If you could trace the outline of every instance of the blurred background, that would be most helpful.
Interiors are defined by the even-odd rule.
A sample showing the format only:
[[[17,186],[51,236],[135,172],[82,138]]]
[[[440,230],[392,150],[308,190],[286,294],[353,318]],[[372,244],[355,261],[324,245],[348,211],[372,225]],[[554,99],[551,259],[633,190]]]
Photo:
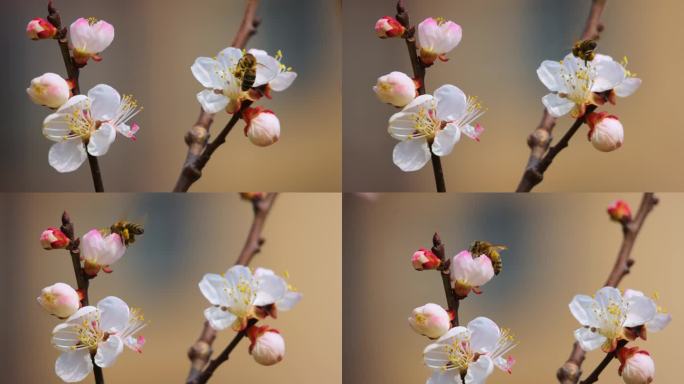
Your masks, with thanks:
[[[503,272],[482,287],[483,295],[471,295],[460,305],[463,324],[478,316],[487,316],[503,327],[510,328],[521,342],[511,353],[518,360],[511,376],[496,369],[488,383],[555,383],[555,372],[569,356],[574,339],[573,332],[579,325],[568,310],[568,304],[575,294],[593,294],[605,281],[614,263],[622,238],[619,225],[610,221],[605,211],[612,199],[623,198],[636,210],[641,198],[639,194],[548,194],[537,195],[453,194],[436,196],[432,194],[382,194],[372,200],[345,194],[343,219],[344,263],[343,269],[344,343],[344,383],[424,383],[431,371],[423,365],[422,351],[431,341],[413,332],[406,320],[413,309],[428,302],[446,305],[441,279],[435,271],[416,272],[411,266],[410,257],[419,247],[430,247],[433,233],[440,232],[449,257],[466,248],[476,239],[509,246],[503,253]],[[659,304],[673,316],[673,322],[663,332],[650,334],[648,342],[636,343],[651,352],[656,362],[656,383],[675,383],[680,368],[679,349],[682,341],[681,323],[684,305],[679,294],[684,288],[680,274],[684,264],[680,242],[684,200],[683,195],[659,194],[660,203],[646,220],[632,253],[636,263],[620,287],[641,290],[647,294],[660,293]],[[617,373],[618,363],[614,362],[601,374],[600,382],[606,384],[623,383]],[[599,351],[589,353],[583,367],[588,374],[604,356]]]
[[[110,84],[122,94],[133,94],[146,109],[135,118],[141,127],[137,142],[130,142],[121,136],[100,161],[106,191],[170,191],[174,186],[186,154],[184,135],[196,121],[200,108],[195,96],[203,88],[192,76],[190,68],[196,58],[202,56],[212,57],[231,43],[242,19],[245,0],[143,0],[95,1],[81,0],[57,1],[64,25],[68,25],[79,17],[96,17],[110,22],[116,29],[115,41],[103,54],[104,62],[88,65],[81,73],[81,88],[85,92],[99,83]],[[284,54],[284,62],[300,75],[291,88],[257,103],[275,111],[281,122],[282,134],[279,142],[267,148],[253,146],[243,134],[243,124],[239,123],[205,169],[202,179],[192,187],[193,191],[273,190],[282,191],[339,191],[341,187],[341,61],[339,3],[333,0],[263,0],[257,12],[263,23],[247,46],[264,49],[273,54],[280,48]],[[25,91],[32,79],[48,71],[65,75],[64,65],[56,41],[33,42],[25,36],[26,22],[35,17],[47,17],[47,0],[13,1],[5,0],[0,18],[0,33],[3,51],[8,52],[0,71],[4,134],[0,144],[0,170],[4,176],[0,191],[24,192],[57,191],[92,191],[92,183],[87,164],[71,174],[59,174],[48,165],[47,156],[51,143],[41,133],[42,121],[51,111],[31,103]],[[230,118],[226,113],[217,114],[211,133],[217,134]]]
[[[455,21],[463,27],[463,41],[449,55],[448,63],[439,63],[428,69],[426,84],[429,93],[446,83],[457,85],[467,94],[478,96],[488,111],[479,121],[486,128],[480,144],[464,138],[442,162],[448,191],[514,191],[528,159],[527,135],[539,124],[543,109],[541,98],[548,92],[535,73],[539,65],[544,59],[561,60],[581,33],[590,9],[591,0],[490,0],[485,3],[477,0],[404,0],[412,21],[416,24],[428,17],[439,16]],[[568,149],[558,156],[536,191],[634,191],[653,190],[678,191],[684,189],[684,173],[656,171],[684,161],[684,153],[678,148],[684,137],[684,116],[676,112],[679,101],[678,90],[684,86],[684,77],[680,76],[684,51],[671,43],[684,38],[684,29],[679,28],[684,3],[674,0],[663,0],[655,8],[648,2],[633,0],[609,1],[603,19],[606,27],[599,44],[599,51],[620,60],[626,55],[629,59],[629,68],[644,80],[641,89],[631,96],[603,109],[619,116],[625,127],[625,141],[623,147],[609,154],[596,151],[586,139],[587,128],[582,127]],[[382,40],[375,37],[373,26],[379,17],[396,14],[394,0],[373,1],[345,0],[343,18],[343,105],[344,191],[435,191],[431,165],[415,173],[404,174],[392,162],[392,150],[397,141],[387,134],[387,120],[396,109],[377,100],[371,88],[378,77],[395,70],[412,73],[405,43],[399,39]],[[554,133],[559,139],[572,123],[570,116],[559,119]]]
[[[79,194],[27,194],[23,195],[0,195],[0,236],[5,248],[0,263],[0,288],[9,294],[1,295],[0,344],[5,346],[0,368],[3,373],[2,383],[61,383],[54,373],[54,364],[59,352],[50,345],[51,329],[60,322],[46,313],[35,301],[41,289],[56,282],[76,284],[67,251],[43,251],[38,241],[40,233],[49,226],[59,226],[62,209],[72,214],[78,236],[93,228],[105,228],[121,218],[145,222],[145,233],[114,266],[112,275],[102,274],[91,281],[90,296],[92,304],[109,295],[119,296],[130,305],[141,308],[150,323],[141,333],[148,339],[141,356],[129,350],[120,355],[113,367],[104,370],[105,379],[110,383],[183,382],[190,368],[186,352],[202,330],[203,310],[209,305],[196,286],[205,273],[222,273],[233,264],[242,247],[252,219],[251,205],[235,195],[206,194],[177,196],[157,194],[110,194],[106,196]],[[266,223],[263,235],[266,240],[261,253],[253,259],[252,267],[267,267],[282,275],[287,270],[290,275],[289,282],[305,295],[295,309],[266,322],[281,331],[286,340],[286,356],[282,362],[272,367],[259,366],[248,353],[248,342],[243,341],[231,355],[230,361],[218,368],[211,382],[271,382],[294,383],[310,382],[341,383],[341,196],[332,194],[285,194],[278,197]],[[218,354],[234,336],[234,331],[220,331],[213,348]],[[93,382],[92,374],[83,383]],[[292,225],[293,217],[297,217],[297,225]]]

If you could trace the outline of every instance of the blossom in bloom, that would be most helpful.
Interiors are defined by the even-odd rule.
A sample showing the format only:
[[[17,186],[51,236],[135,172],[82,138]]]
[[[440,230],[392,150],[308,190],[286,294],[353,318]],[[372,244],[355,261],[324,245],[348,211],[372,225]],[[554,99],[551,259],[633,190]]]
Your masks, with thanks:
[[[40,240],[41,245],[45,250],[60,249],[64,249],[69,245],[70,241],[68,237],[59,229],[50,227],[41,233]]]
[[[59,318],[67,318],[75,313],[80,308],[80,298],[77,291],[67,284],[63,283],[57,283],[42,289],[41,294],[37,299],[38,303],[49,313]]]
[[[126,123],[141,111],[136,101],[132,96],[126,95],[122,97],[115,89],[107,85],[101,84],[91,89],[87,95],[77,95],[71,98],[54,113],[48,116],[43,122],[43,133],[48,139],[57,142],[49,149],[49,164],[60,173],[71,172],[79,168],[89,154],[93,156],[101,156],[107,153],[108,149],[115,139],[117,131],[126,137],[133,139],[139,128],[136,123],[130,126]]]
[[[430,250],[423,248],[421,248],[413,254],[411,261],[414,268],[419,271],[426,270],[437,269],[441,264],[441,260]]]
[[[501,329],[491,320],[485,317],[479,317],[469,322],[466,327],[458,326],[451,329],[434,343],[425,348],[423,353],[425,364],[435,371],[426,384],[480,384],[485,382],[487,377],[493,372],[495,366],[504,371],[510,373],[515,362],[511,356],[503,357],[518,344],[516,340],[507,329]],[[464,374],[465,380],[461,379]]]
[[[491,259],[485,255],[474,256],[470,251],[465,250],[460,252],[452,258],[450,269],[450,275],[452,287],[459,297],[465,297],[472,290],[479,294],[479,287],[487,283],[495,274]]]
[[[626,201],[622,200],[617,200],[612,203],[608,207],[607,211],[609,215],[612,220],[620,222],[627,221],[631,221],[632,217],[631,209],[629,205]]]
[[[657,305],[657,303],[652,299],[645,296],[643,292],[631,289],[626,289],[622,297],[626,300],[629,300],[635,297],[642,297],[652,301],[656,306],[656,313],[654,317],[641,326],[630,330],[627,332],[627,336],[631,338],[641,337],[645,340],[648,332],[658,332],[665,328],[671,321],[671,315],[664,312],[663,308]]]
[[[273,365],[283,360],[285,349],[285,342],[279,331],[266,326],[252,326],[248,331],[248,336],[251,342],[249,348],[249,352],[253,357],[256,362],[262,365],[267,366]]]
[[[394,18],[389,16],[385,16],[377,20],[374,28],[377,36],[384,39],[385,38],[400,37],[404,34],[405,30],[404,26],[398,21]]]
[[[85,66],[90,58],[96,61],[101,61],[99,54],[105,50],[113,41],[115,34],[115,30],[112,25],[103,20],[80,18],[70,25],[70,41],[73,48],[73,58],[78,65]]]
[[[440,337],[446,333],[450,328],[451,317],[445,309],[439,305],[433,303],[429,303],[414,309],[411,315],[408,319],[409,324],[414,331],[431,339],[435,339]]]
[[[214,329],[221,330],[231,327],[235,330],[245,329],[248,319],[256,317],[256,307],[274,304],[283,298],[288,291],[287,283],[276,275],[262,274],[258,277],[254,276],[249,268],[238,265],[230,268],[224,275],[212,274],[205,274],[199,285],[201,292],[212,305],[204,311],[205,317]]]
[[[122,239],[118,234],[114,233],[104,236],[101,231],[94,229],[84,235],[81,240],[81,257],[84,262],[84,268],[87,274],[94,276],[102,269],[106,272],[111,272],[110,266],[120,259],[124,255],[126,248]]]
[[[409,76],[401,72],[395,71],[378,78],[377,83],[373,88],[374,91],[380,101],[399,107],[404,107],[416,98],[416,84]]]
[[[266,83],[264,92],[268,97],[271,91],[281,92],[289,88],[297,77],[297,73],[293,71],[291,67],[286,66],[282,63],[283,53],[279,49],[274,57],[268,55],[266,51],[255,49],[251,49],[247,52],[254,55],[257,60],[257,77],[259,77],[260,68],[264,77],[269,79]]]
[[[45,73],[45,74],[32,80],[29,87],[27,90],[28,95],[35,104],[46,106],[55,109],[66,103],[70,96],[71,91],[69,85],[65,79],[58,75],[53,73]]]
[[[393,149],[393,162],[402,170],[407,172],[420,170],[430,159],[430,151],[438,156],[445,156],[451,153],[455,144],[459,141],[462,133],[474,140],[478,140],[484,129],[478,124],[472,127],[473,122],[484,113],[480,104],[475,97],[467,97],[458,87],[451,85],[444,85],[437,89],[433,95],[422,95],[417,97],[400,112],[396,113],[390,117],[388,130],[391,136],[400,141]]]
[[[596,149],[603,152],[610,152],[621,147],[624,140],[624,130],[622,125],[617,116],[611,115],[605,112],[587,114],[586,120],[590,128],[588,135],[588,138]]]
[[[653,360],[648,351],[641,350],[637,347],[630,348],[624,347],[618,352],[618,358],[621,364],[618,370],[618,373],[626,384],[649,384],[653,382],[655,375],[655,365]]]
[[[549,114],[555,117],[559,117],[571,112],[572,117],[579,117],[584,115],[587,105],[602,105],[607,97],[596,94],[613,91],[618,95],[625,97],[631,95],[638,87],[640,81],[628,80],[630,76],[624,66],[605,55],[597,55],[593,61],[586,61],[569,53],[561,62],[545,60],[536,71],[540,80],[551,92],[541,99]]]
[[[248,108],[241,114],[247,123],[244,130],[245,134],[253,144],[261,147],[265,147],[275,143],[279,140],[280,134],[280,123],[278,118],[271,110],[260,107]]]
[[[417,26],[417,36],[416,41],[420,59],[426,65],[432,65],[437,58],[443,61],[447,61],[446,54],[455,48],[460,42],[462,38],[462,30],[461,26],[451,21],[440,18],[427,18]]]
[[[616,348],[618,340],[629,338],[625,328],[640,327],[652,321],[658,313],[657,307],[654,301],[642,295],[634,294],[623,296],[618,289],[611,287],[603,287],[596,292],[595,297],[584,295],[576,295],[569,305],[570,311],[582,326],[573,333],[582,350],[589,351],[594,350],[600,347],[604,352],[611,352]]]
[[[129,308],[125,302],[117,297],[109,296],[98,302],[97,306],[87,306],[80,309],[65,321],[54,328],[52,334],[52,344],[62,352],[56,361],[55,368],[56,373],[64,382],[77,382],[83,380],[93,368],[91,354],[96,365],[102,368],[106,368],[113,365],[118,355],[122,353],[124,346],[140,353],[145,338],[134,335],[146,325],[143,317],[138,310]]]
[[[29,38],[33,40],[48,39],[53,38],[58,32],[56,27],[48,21],[42,18],[33,18],[27,25],[26,32]]]

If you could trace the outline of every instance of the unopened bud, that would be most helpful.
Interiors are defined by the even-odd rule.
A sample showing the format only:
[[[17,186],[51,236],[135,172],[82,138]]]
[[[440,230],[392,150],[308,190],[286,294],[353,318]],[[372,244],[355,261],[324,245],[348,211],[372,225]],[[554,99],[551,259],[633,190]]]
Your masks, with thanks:
[[[269,328],[268,326],[256,327],[258,326],[252,326],[248,332],[248,336],[251,342],[249,349],[249,352],[253,357],[257,363],[267,366],[273,365],[279,362],[283,359],[285,351],[285,343],[283,338],[277,330]]]
[[[33,18],[28,24],[26,30],[27,36],[33,40],[48,39],[53,38],[57,33],[57,28],[52,24],[46,20],[42,18]]]
[[[280,122],[276,115],[270,110],[259,107],[255,108],[249,108],[243,112],[243,117],[247,123],[245,130],[245,134],[253,144],[263,147],[273,144],[279,140],[280,132]]]
[[[41,245],[44,249],[48,250],[57,249],[64,249],[69,245],[70,241],[68,237],[60,230],[56,228],[50,227],[41,233],[40,240]]]
[[[648,352],[637,347],[629,348],[623,347],[618,354],[618,358],[621,363],[618,372],[626,384],[648,384],[653,382],[655,374],[655,365],[653,360]]]
[[[32,80],[28,89],[26,90],[31,99],[34,103],[56,109],[60,107],[68,101],[71,92],[70,87],[67,81],[59,75],[52,73],[45,73],[45,74]]]
[[[611,219],[615,221],[622,222],[631,221],[632,216],[631,209],[628,203],[623,200],[617,200],[612,203],[608,207],[607,211]]]
[[[432,65],[437,58],[443,61],[447,61],[446,54],[455,48],[460,42],[462,38],[462,28],[457,23],[439,18],[427,18],[417,26],[417,34],[416,41],[421,61],[428,66]]]
[[[411,327],[418,333],[432,339],[438,338],[445,334],[450,328],[450,314],[443,308],[437,304],[429,303],[421,307],[415,308],[408,320]]]
[[[378,78],[377,83],[373,88],[373,90],[381,101],[385,103],[391,104],[397,107],[404,107],[416,98],[416,82],[407,75],[401,72],[395,71]]]
[[[419,271],[426,270],[437,269],[441,265],[441,261],[432,251],[422,248],[413,254],[411,261],[414,268]]]
[[[73,60],[80,66],[85,66],[90,58],[96,61],[101,61],[99,54],[105,50],[113,41],[115,34],[115,30],[112,25],[103,20],[78,18],[70,27],[71,44],[73,45]]]
[[[377,36],[384,39],[385,38],[400,37],[404,34],[405,30],[404,26],[398,21],[396,19],[389,16],[381,17],[375,24],[375,29]]]
[[[76,312],[80,306],[80,298],[78,292],[68,285],[63,283],[57,283],[53,285],[43,288],[40,295],[37,299],[38,303],[49,313],[59,318],[67,318]]]
[[[617,116],[611,115],[604,112],[597,113],[592,113],[587,116],[586,120],[590,128],[588,137],[594,147],[600,151],[605,152],[609,152],[619,148],[622,146],[624,139],[624,130],[622,125]]]
[[[460,297],[466,297],[472,289],[479,293],[479,287],[491,280],[495,273],[491,259],[485,255],[479,255],[474,257],[469,251],[464,250],[452,258],[450,269],[450,275],[452,286],[456,294]]]

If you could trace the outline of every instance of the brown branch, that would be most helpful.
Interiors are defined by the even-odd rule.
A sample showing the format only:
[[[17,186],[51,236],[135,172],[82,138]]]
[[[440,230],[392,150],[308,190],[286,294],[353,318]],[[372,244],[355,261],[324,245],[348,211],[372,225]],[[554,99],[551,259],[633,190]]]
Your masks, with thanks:
[[[415,35],[415,27],[411,26],[410,22],[410,18],[406,10],[402,0],[398,0],[396,8],[397,11],[396,18],[402,25],[405,29],[405,33],[402,37],[405,41],[408,51],[412,67],[415,80],[418,86],[417,90],[419,95],[423,95],[426,93],[425,88],[426,67],[418,56]],[[435,155],[432,151],[432,142],[428,142],[431,155],[431,159],[437,192],[446,192],[445,182],[440,157]]]
[[[654,207],[658,202],[658,198],[652,193],[644,193],[638,211],[633,219],[622,223],[623,240],[614,265],[604,285],[605,286],[617,287],[623,278],[629,273],[634,261],[631,257],[631,252],[645,220]],[[576,384],[581,376],[581,366],[585,358],[585,353],[581,348],[577,342],[575,342],[569,358],[557,372],[557,378],[561,384]]]
[[[449,311],[452,312],[454,317],[451,322],[451,327],[455,327],[459,325],[459,315],[458,311],[461,298],[457,297],[457,296],[452,288],[449,272],[450,260],[445,257],[445,248],[438,233],[435,233],[433,237],[433,246],[431,250],[441,261],[441,265],[439,269],[446,298]]]
[[[185,141],[188,146],[188,150],[184,164],[175,186],[172,192],[187,192],[192,185],[201,178],[203,169],[209,159],[210,155],[200,164],[201,159],[208,145],[210,133],[210,129],[214,119],[214,115],[206,112],[200,107],[200,113],[194,126],[185,134]],[[249,39],[256,34],[260,21],[256,16],[256,12],[259,4],[259,0],[247,0],[245,11],[240,27],[232,43],[232,47],[244,49]],[[232,121],[238,116],[230,127],[226,126],[221,134],[225,133],[223,141],[239,118],[240,111],[233,115]],[[243,104],[242,111],[246,108]]]
[[[545,108],[541,121],[537,127],[528,137],[527,144],[530,149],[530,155],[522,177],[515,192],[529,192],[538,184],[543,180],[544,173],[553,159],[562,149],[566,147],[569,140],[579,127],[574,128],[577,120],[566,134],[567,140],[564,146],[558,148],[558,151],[549,158],[547,152],[553,139],[552,135],[557,119],[549,114]],[[580,40],[596,40],[600,38],[600,33],[604,30],[604,26],[601,21],[601,17],[606,5],[607,0],[592,0],[591,8],[582,34]],[[572,130],[572,134],[568,135]]]
[[[216,336],[216,332],[207,321],[205,321],[200,336],[190,348],[188,352],[188,356],[191,362],[191,368],[185,383],[194,384],[206,382],[218,365],[227,360],[228,356],[234,347],[230,348],[227,352],[225,351],[211,363],[224,357],[226,353],[225,359],[219,362],[213,367],[208,364],[212,354],[212,346]],[[265,221],[270,211],[277,196],[277,193],[270,193],[261,199],[256,198],[252,200],[254,215],[252,223],[242,250],[236,260],[235,265],[242,265],[247,266],[260,251],[265,240],[261,237]],[[240,332],[236,337],[231,344],[237,344],[244,336]],[[202,382],[200,377],[204,377],[204,368],[212,370]]]
[[[589,384],[597,382],[601,373],[616,357],[619,352],[628,342],[627,340],[620,340],[617,345],[615,350],[607,354],[604,358],[589,376],[584,380],[579,383],[581,384]]]

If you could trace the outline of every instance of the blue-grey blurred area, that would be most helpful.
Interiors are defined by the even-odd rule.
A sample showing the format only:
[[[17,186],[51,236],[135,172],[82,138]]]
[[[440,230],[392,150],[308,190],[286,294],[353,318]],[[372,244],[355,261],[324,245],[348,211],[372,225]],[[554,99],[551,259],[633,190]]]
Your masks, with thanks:
[[[404,0],[412,21],[415,25],[428,17],[443,17],[462,25],[463,40],[448,56],[448,63],[439,62],[427,70],[426,86],[429,94],[444,84],[454,84],[470,95],[477,96],[488,111],[478,120],[486,129],[479,143],[463,137],[450,155],[442,159],[448,191],[512,191],[518,183],[529,155],[526,138],[539,123],[543,109],[541,98],[548,92],[535,73],[542,60],[561,60],[582,33],[592,0],[434,0],[430,1]],[[582,127],[572,140],[569,148],[558,156],[539,187],[539,191],[630,191],[655,190],[678,191],[684,189],[684,175],[680,172],[653,172],[658,169],[668,169],[684,160],[680,145],[684,137],[684,118],[678,111],[679,90],[684,84],[681,68],[684,52],[674,42],[684,37],[684,29],[679,28],[684,2],[665,0],[656,3],[633,0],[609,0],[603,18],[605,28],[597,50],[619,60],[628,56],[628,68],[644,80],[642,87],[633,95],[601,109],[619,116],[626,130],[623,148],[608,154],[595,150],[587,140],[587,127]],[[343,102],[344,188],[345,192],[378,191],[434,191],[434,182],[430,165],[415,173],[403,173],[392,162],[392,150],[397,141],[387,135],[387,120],[397,109],[379,102],[371,89],[377,78],[392,71],[412,72],[405,44],[401,39],[378,39],[372,28],[379,17],[396,14],[394,0],[345,0],[343,8]],[[574,121],[569,117],[559,119],[554,134],[559,139]]]
[[[242,19],[245,0],[201,0],[122,0],[116,1],[56,0],[55,4],[67,26],[78,17],[96,17],[110,22],[116,29],[115,41],[103,54],[104,62],[89,65],[81,71],[81,86],[83,93],[100,82],[111,85],[123,94],[133,94],[145,109],[136,119],[141,127],[136,143],[120,136],[100,162],[107,191],[170,191],[173,187],[186,154],[184,135],[196,121],[200,108],[195,96],[202,88],[189,71],[197,56],[212,57],[231,43]],[[248,48],[262,48],[272,54],[281,49],[284,55],[283,62],[298,73],[298,79],[286,92],[274,93],[272,100],[263,99],[256,104],[274,110],[281,122],[280,142],[267,148],[253,146],[243,134],[243,123],[239,123],[205,169],[203,178],[192,187],[194,191],[275,190],[284,191],[335,191],[341,189],[341,61],[339,5],[335,0],[262,0],[258,12],[261,23],[257,35],[250,40]],[[31,103],[25,91],[31,79],[49,71],[67,76],[56,41],[31,41],[25,35],[26,24],[31,18],[47,16],[46,0],[3,1],[3,11],[0,15],[0,40],[6,56],[0,71],[3,125],[3,138],[0,142],[1,191],[89,191],[93,189],[87,163],[74,173],[60,175],[47,164],[47,153],[51,144],[41,133],[42,121],[51,111]],[[226,113],[219,113],[211,131],[216,134],[230,118]]]
[[[60,321],[45,313],[35,300],[43,287],[59,282],[75,285],[69,254],[61,250],[44,251],[37,240],[43,230],[50,226],[58,227],[63,209],[70,213],[79,237],[92,228],[103,229],[122,219],[145,224],[145,232],[112,267],[113,274],[102,273],[90,282],[90,304],[110,295],[118,296],[132,306],[141,308],[150,324],[141,332],[147,341],[142,355],[126,350],[113,367],[104,370],[106,380],[111,383],[184,382],[190,364],[185,353],[201,332],[204,310],[209,304],[200,293],[197,284],[205,273],[223,273],[233,264],[244,243],[253,216],[250,203],[240,200],[237,194],[200,194],[184,195],[158,194],[0,194],[0,235],[4,248],[0,263],[0,304],[4,310],[0,322],[0,341],[5,347],[0,364],[4,383],[61,383],[54,373],[54,362],[60,353],[50,345],[51,330]],[[339,194],[280,194],[264,226],[263,236],[266,242],[250,266],[270,268],[280,275],[289,274],[288,282],[305,296],[297,307],[263,323],[280,330],[286,341],[286,358],[276,366],[266,367],[257,364],[248,353],[249,341],[243,341],[232,354],[229,362],[218,368],[212,382],[273,382],[296,383],[309,382],[341,383],[342,330],[341,198]],[[216,353],[220,353],[234,336],[234,331],[226,330],[219,334],[214,346]],[[92,375],[83,382],[93,382]]]
[[[580,326],[567,309],[574,294],[592,294],[605,282],[623,239],[619,225],[609,220],[605,207],[615,198],[624,198],[637,210],[640,194],[543,194],[534,196],[506,194],[449,194],[404,193],[376,195],[370,198],[346,194],[344,199],[343,228],[344,339],[343,348],[344,383],[423,383],[431,373],[422,361],[422,351],[431,341],[414,333],[406,321],[412,309],[430,302],[447,306],[439,272],[413,270],[410,258],[421,247],[430,248],[433,234],[438,231],[445,245],[447,257],[452,257],[476,240],[484,240],[509,247],[502,253],[503,271],[482,287],[482,295],[472,294],[460,304],[460,320],[462,325],[478,316],[486,316],[515,334],[520,343],[511,353],[517,360],[511,376],[496,369],[487,382],[526,383],[550,383],[555,381],[555,372],[567,358],[574,340],[573,331]],[[660,202],[646,221],[631,254],[636,262],[630,274],[624,278],[621,287],[641,290],[649,295],[660,292],[659,304],[675,318],[671,325],[661,333],[648,334],[648,340],[634,343],[650,351],[657,365],[657,381],[672,382],[678,376],[679,362],[677,358],[684,305],[677,295],[684,287],[680,274],[684,264],[679,240],[682,231],[681,218],[684,214],[684,196],[677,194],[660,194]],[[600,383],[619,384],[623,380],[616,374],[619,365],[616,360],[601,376]],[[599,351],[587,354],[583,369],[589,373],[605,355]]]

